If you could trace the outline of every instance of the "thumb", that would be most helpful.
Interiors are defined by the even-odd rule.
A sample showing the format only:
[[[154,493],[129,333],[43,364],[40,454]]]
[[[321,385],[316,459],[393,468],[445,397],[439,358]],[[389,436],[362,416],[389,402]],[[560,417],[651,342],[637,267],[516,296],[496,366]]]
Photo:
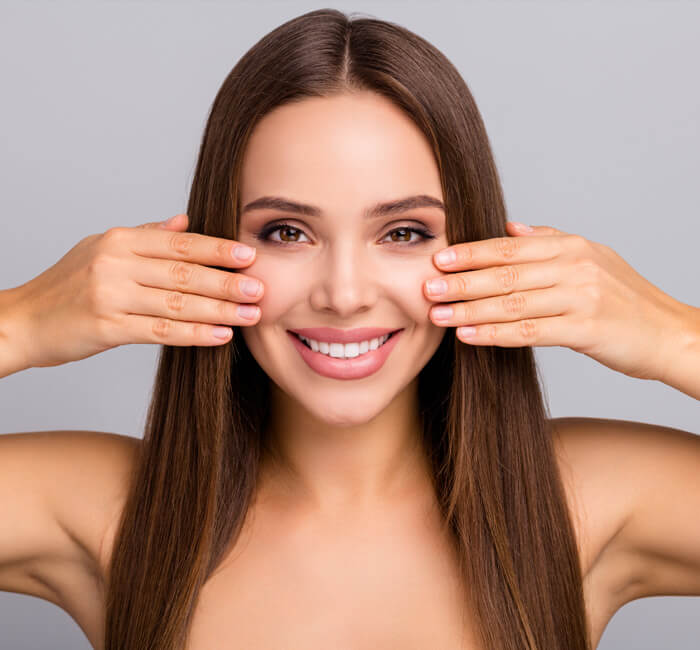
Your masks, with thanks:
[[[188,223],[188,218],[186,214],[182,213],[170,217],[168,220],[147,223],[136,226],[136,228],[143,229],[158,228],[179,230],[187,227]]]

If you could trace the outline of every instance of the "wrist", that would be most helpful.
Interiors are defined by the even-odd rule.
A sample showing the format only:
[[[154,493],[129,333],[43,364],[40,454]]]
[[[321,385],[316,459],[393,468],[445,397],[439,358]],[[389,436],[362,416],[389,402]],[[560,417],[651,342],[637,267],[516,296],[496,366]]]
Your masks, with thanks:
[[[678,302],[674,324],[667,333],[670,353],[667,357],[657,379],[662,382],[700,400],[700,308]]]
[[[26,356],[23,333],[24,327],[21,321],[21,286],[12,289],[0,290],[0,378],[31,367]]]

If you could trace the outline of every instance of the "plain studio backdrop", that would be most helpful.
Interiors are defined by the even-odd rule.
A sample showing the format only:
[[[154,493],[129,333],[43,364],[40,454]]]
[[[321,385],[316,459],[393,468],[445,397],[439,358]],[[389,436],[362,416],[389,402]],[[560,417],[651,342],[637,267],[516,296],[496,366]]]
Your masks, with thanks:
[[[55,263],[84,236],[111,228],[160,220],[184,211],[206,117],[218,88],[235,63],[260,37],[290,18],[323,6],[400,23],[435,44],[458,68],[470,88],[485,121],[503,183],[510,220],[552,226],[609,245],[646,278],[681,302],[700,305],[698,282],[700,135],[700,2],[497,2],[194,2],[11,2],[0,3],[0,166],[2,195],[0,289],[21,285]],[[2,379],[0,386],[0,429],[3,433],[57,429],[112,431],[141,438],[159,349],[157,345],[129,345],[63,366],[26,370]],[[634,420],[679,428],[699,434],[700,402],[661,383],[628,378],[566,347],[535,348],[552,417],[571,415]],[[697,650],[700,636],[700,598],[656,597],[630,602],[613,617],[598,646],[602,650]],[[4,650],[80,650],[91,648],[77,624],[58,606],[29,596],[0,592],[0,647]]]

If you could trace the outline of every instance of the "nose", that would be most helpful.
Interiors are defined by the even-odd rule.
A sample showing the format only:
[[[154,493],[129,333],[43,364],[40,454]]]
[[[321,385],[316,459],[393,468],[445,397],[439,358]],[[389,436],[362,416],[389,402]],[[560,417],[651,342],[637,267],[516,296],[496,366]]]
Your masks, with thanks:
[[[371,257],[360,244],[345,240],[327,248],[318,259],[316,264],[309,270],[317,276],[313,279],[314,285],[311,295],[312,307],[317,310],[335,314],[339,318],[350,318],[354,314],[370,310],[377,300],[379,279],[371,261]]]

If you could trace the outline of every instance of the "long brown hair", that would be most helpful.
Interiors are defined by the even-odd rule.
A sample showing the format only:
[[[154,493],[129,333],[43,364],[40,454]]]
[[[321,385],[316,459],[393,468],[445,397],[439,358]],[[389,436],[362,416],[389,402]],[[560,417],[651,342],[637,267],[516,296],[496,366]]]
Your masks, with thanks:
[[[454,544],[481,643],[485,648],[515,650],[588,650],[590,646],[584,604],[581,567],[533,352],[530,347],[469,346],[456,340],[451,327],[419,376],[419,404],[436,493],[446,530]],[[235,543],[255,493],[268,400],[268,378],[252,356],[236,326],[231,344],[212,347],[162,346],[141,449],[118,528],[106,584],[105,650],[171,650],[185,648],[199,590]],[[189,231],[235,239],[238,231],[239,181],[243,152],[254,125],[268,112],[285,103],[346,92],[371,90],[393,101],[413,119],[432,145],[441,177],[449,244],[505,236],[506,210],[502,189],[483,121],[465,81],[447,58],[427,41],[397,24],[366,17],[354,18],[334,9],[319,9],[291,19],[260,39],[235,65],[215,97],[204,133],[187,208]]]

